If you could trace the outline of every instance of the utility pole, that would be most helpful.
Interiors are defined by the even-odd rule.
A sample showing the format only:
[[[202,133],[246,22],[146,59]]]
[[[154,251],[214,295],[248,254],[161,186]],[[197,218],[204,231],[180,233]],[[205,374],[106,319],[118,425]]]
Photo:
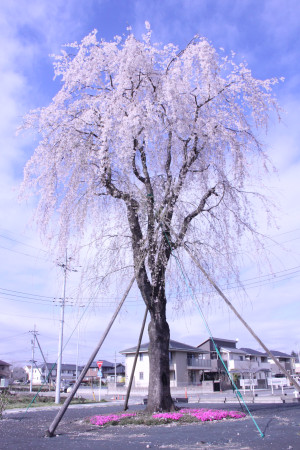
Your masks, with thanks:
[[[49,387],[49,392],[50,390],[50,382],[49,375],[50,375],[46,360],[42,350],[41,346],[37,337],[36,335],[36,340],[41,354],[45,365],[45,373],[46,377]]]
[[[31,341],[32,349],[32,353],[31,368],[30,385],[30,393],[32,393],[33,381],[33,366],[35,363],[34,357],[35,345],[36,333],[37,333],[36,329],[36,325],[34,323],[34,330],[28,332],[32,333],[33,337]]]
[[[60,403],[60,399],[61,377],[62,357],[63,345],[63,337],[64,317],[64,313],[66,297],[66,291],[67,271],[77,271],[68,267],[68,262],[67,251],[66,249],[65,263],[57,264],[64,269],[63,297],[61,300],[61,307],[60,330],[59,335],[58,354],[56,374],[56,384],[55,403],[58,404]],[[70,260],[72,258],[69,258],[69,262]]]
[[[116,362],[116,350],[115,352],[115,392],[117,392],[117,377]]]
[[[77,341],[76,358],[76,381],[77,381],[79,374],[79,369],[78,365],[79,357],[79,350],[80,332],[80,320],[82,319],[79,319],[77,323]],[[80,308],[85,307],[85,305],[82,305],[78,306],[78,316],[79,318]]]
[[[80,326],[78,323],[77,332],[77,341],[76,358],[76,382],[78,378],[78,368],[79,352],[79,342],[80,330]]]

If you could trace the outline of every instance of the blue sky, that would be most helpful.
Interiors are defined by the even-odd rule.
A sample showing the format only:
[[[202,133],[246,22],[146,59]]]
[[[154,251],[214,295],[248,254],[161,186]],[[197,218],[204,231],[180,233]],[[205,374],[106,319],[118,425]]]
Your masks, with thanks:
[[[263,268],[258,286],[246,284],[246,295],[229,290],[228,294],[236,306],[269,348],[290,352],[300,347],[299,315],[300,225],[299,199],[300,193],[299,123],[300,109],[300,3],[296,0],[197,0],[133,1],[127,0],[11,0],[0,5],[0,75],[1,81],[0,126],[1,148],[0,161],[0,254],[2,259],[0,278],[0,359],[17,364],[28,361],[31,357],[29,330],[36,324],[42,348],[52,362],[56,358],[59,320],[59,308],[53,299],[62,296],[62,272],[54,262],[49,261],[35,229],[30,223],[35,201],[33,198],[27,204],[18,204],[15,190],[22,178],[23,166],[31,154],[36,143],[32,136],[14,134],[24,115],[29,109],[47,105],[60,86],[59,80],[53,81],[52,59],[48,55],[59,52],[63,44],[80,40],[96,27],[99,36],[109,40],[126,32],[126,27],[130,25],[139,38],[144,31],[144,22],[148,19],[153,30],[153,40],[165,43],[173,42],[183,48],[195,34],[206,36],[216,48],[223,47],[226,52],[235,51],[238,58],[245,58],[257,78],[284,77],[286,81],[275,89],[284,112],[281,124],[271,122],[268,136],[264,138],[270,156],[279,172],[267,181],[270,192],[279,208],[277,215],[278,229],[268,230],[261,224],[261,230],[273,238],[271,250],[274,276],[269,266]],[[113,361],[115,352],[136,344],[144,307],[135,292],[114,327],[99,356]],[[204,310],[214,336],[232,339],[239,338],[239,346],[258,348],[257,344],[216,296]],[[106,307],[96,306],[88,309],[81,323],[79,360],[82,364],[89,355],[113,312],[113,298]],[[199,317],[189,310],[183,315],[170,307],[169,316],[172,339],[196,345],[208,337]],[[245,280],[259,276],[256,267],[256,255],[250,255],[241,271]],[[78,312],[75,306],[68,306],[66,314],[65,339],[73,332]],[[65,349],[65,362],[75,362],[77,331]],[[72,274],[68,283],[69,293],[75,288],[79,275]]]

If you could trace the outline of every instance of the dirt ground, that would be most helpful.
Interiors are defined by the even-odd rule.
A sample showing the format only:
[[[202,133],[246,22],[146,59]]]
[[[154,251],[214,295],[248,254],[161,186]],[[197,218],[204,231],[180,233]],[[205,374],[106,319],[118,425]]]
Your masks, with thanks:
[[[103,428],[98,428],[89,424],[85,419],[96,414],[107,414],[122,411],[122,405],[95,406],[77,405],[69,408],[56,430],[56,436],[51,438],[45,437],[45,433],[57,413],[58,409],[32,409],[27,412],[6,412],[0,423],[0,449],[7,449],[99,449],[114,450],[155,448],[164,449],[192,450],[196,449],[257,450],[271,448],[275,450],[285,450],[300,449],[300,404],[253,404],[248,407],[265,437],[261,438],[259,433],[252,420],[248,415],[245,419],[186,424],[181,425],[176,423],[158,426],[111,426]],[[216,409],[239,410],[239,405],[229,405],[189,404],[188,407],[209,407]],[[132,411],[145,408],[134,404],[128,411]]]

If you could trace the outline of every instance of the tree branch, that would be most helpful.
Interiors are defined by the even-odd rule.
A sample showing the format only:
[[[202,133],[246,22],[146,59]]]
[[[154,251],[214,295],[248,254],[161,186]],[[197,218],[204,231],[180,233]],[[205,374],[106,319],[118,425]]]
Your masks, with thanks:
[[[137,148],[138,142],[136,138],[134,140],[134,152],[132,160],[132,166],[134,175],[136,176],[138,180],[145,184],[146,179],[138,172],[138,169],[137,169],[135,160]]]
[[[218,196],[218,195],[215,190],[216,190],[216,186],[215,186],[211,188],[210,188],[202,198],[197,208],[185,217],[175,245],[176,245],[177,248],[181,243],[187,231],[188,227],[190,223],[193,219],[194,218],[202,212],[203,212],[209,198],[213,195]]]
[[[147,202],[147,235],[149,248],[149,252],[148,259],[150,269],[153,273],[155,262],[155,246],[156,248],[154,237],[155,214],[154,213],[154,194],[148,170],[147,163],[146,154],[143,146],[139,149],[140,151],[142,164],[145,181],[144,183],[146,188]]]

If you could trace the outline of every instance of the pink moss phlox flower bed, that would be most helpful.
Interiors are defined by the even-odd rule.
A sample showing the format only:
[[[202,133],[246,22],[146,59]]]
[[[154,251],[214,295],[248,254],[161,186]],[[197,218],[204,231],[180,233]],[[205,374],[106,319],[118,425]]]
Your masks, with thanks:
[[[123,414],[112,414],[105,416],[101,415],[99,416],[95,416],[91,417],[90,422],[95,425],[102,426],[110,422],[116,422],[122,419],[128,417],[132,417],[137,415],[135,413],[129,414],[131,413],[125,413]]]
[[[157,413],[153,414],[151,418],[161,420],[161,422],[168,421],[177,421],[181,419],[186,417],[191,416],[201,422],[222,420],[225,419],[238,419],[242,418],[246,416],[244,413],[236,411],[219,410],[205,409],[191,409],[185,408],[177,412]],[[138,415],[135,413],[125,413],[123,414],[112,414],[105,416],[104,415],[94,416],[90,418],[90,423],[94,425],[103,426],[111,422],[117,422],[128,417],[133,417]]]
[[[235,411],[218,410],[196,409],[181,409],[183,410],[179,410],[185,414],[188,414],[194,417],[203,422],[205,421],[220,420],[230,418],[238,419],[246,416],[246,414],[241,412]]]

